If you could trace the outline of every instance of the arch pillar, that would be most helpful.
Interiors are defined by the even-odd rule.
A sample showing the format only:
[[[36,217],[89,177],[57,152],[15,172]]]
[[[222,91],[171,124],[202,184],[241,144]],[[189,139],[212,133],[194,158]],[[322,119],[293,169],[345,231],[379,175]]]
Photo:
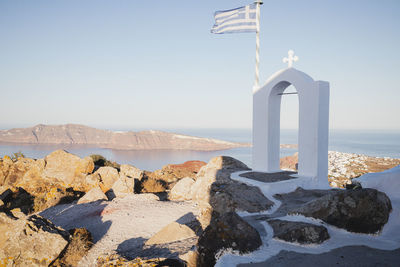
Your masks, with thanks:
[[[280,122],[281,94],[286,88],[292,84],[297,90],[299,99],[299,133],[298,137],[299,163],[298,171],[300,176],[313,177],[323,177],[325,181],[320,181],[327,184],[328,164],[329,111],[329,83],[322,81],[314,81],[311,77],[304,73],[293,68],[289,68],[280,71],[271,76],[265,85],[253,92],[253,169],[258,171],[269,172],[276,172],[280,171]]]

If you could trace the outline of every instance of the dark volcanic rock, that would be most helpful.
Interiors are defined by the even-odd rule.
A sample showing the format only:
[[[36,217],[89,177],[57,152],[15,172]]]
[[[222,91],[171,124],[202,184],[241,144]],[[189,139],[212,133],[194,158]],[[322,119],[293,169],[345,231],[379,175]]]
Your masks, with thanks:
[[[253,213],[267,210],[271,208],[274,203],[263,195],[263,194],[259,188],[254,186],[250,186],[233,180],[230,184],[218,184],[216,183],[212,184],[210,193],[211,195],[210,200],[210,204],[214,210],[220,213],[228,211],[233,211],[238,210],[245,211]]]
[[[361,233],[374,233],[382,229],[388,220],[390,212],[392,208],[390,199],[385,194],[374,189],[366,188],[365,189],[332,191],[331,193],[309,202],[292,212],[301,214],[305,216],[317,218],[322,220],[329,224],[331,224],[349,231]]]
[[[253,251],[260,247],[262,243],[259,233],[239,216],[235,212],[231,212],[220,215],[214,212],[210,224],[201,235],[198,242],[198,251],[199,255],[198,262],[198,266],[214,266],[216,262],[215,256],[220,250],[231,248],[240,252],[241,253],[245,253]]]
[[[304,205],[309,202],[317,199],[338,190],[334,189],[330,190],[306,190],[300,187],[299,187],[294,191],[289,193],[283,194],[275,194],[273,197],[282,202],[282,203],[276,212],[268,217],[279,217],[284,216],[292,212],[295,212]]]
[[[313,224],[301,222],[297,222],[278,220],[270,220],[268,222],[274,230],[274,237],[288,242],[294,242],[302,244],[309,244],[313,243],[319,244],[330,238],[330,237],[326,228],[322,226],[318,226]]]

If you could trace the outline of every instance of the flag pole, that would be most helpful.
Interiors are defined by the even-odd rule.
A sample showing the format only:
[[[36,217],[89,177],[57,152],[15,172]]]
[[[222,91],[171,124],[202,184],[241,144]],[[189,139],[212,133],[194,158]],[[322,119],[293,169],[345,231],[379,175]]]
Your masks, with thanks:
[[[263,2],[262,0],[255,0],[256,8],[256,55],[255,74],[255,79],[253,89],[253,91],[259,88],[259,56],[260,38],[259,34],[260,30],[260,5],[264,3]]]

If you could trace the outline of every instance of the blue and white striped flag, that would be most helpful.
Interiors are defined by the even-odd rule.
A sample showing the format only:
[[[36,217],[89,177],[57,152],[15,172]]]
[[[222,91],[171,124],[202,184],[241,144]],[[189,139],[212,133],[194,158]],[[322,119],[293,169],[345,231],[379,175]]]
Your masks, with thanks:
[[[226,33],[254,32],[258,31],[257,30],[256,13],[256,4],[248,5],[234,9],[222,11],[218,11],[214,13],[215,23],[211,30],[211,33],[221,34]]]

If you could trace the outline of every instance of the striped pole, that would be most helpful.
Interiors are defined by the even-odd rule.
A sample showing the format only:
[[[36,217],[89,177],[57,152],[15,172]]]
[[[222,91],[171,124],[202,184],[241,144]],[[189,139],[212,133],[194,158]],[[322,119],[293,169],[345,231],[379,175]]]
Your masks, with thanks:
[[[260,30],[260,5],[264,3],[260,0],[256,0],[255,2],[257,6],[256,7],[256,51],[256,56],[255,75],[255,80],[253,88],[253,91],[257,90],[259,87],[259,54],[260,38],[259,34]]]

